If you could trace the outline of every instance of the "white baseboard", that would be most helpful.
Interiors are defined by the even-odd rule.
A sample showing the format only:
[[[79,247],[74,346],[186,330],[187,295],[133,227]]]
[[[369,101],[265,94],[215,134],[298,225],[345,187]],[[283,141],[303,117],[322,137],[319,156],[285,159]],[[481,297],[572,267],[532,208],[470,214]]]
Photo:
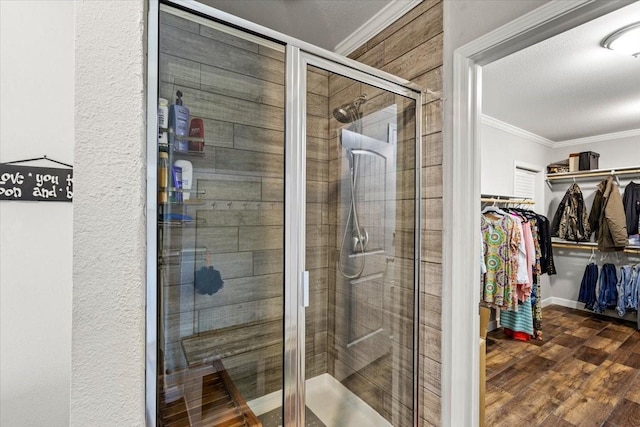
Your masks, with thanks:
[[[640,330],[640,316],[635,312],[627,312],[624,317],[619,317],[616,311],[611,309],[606,309],[604,313],[596,313],[590,310],[586,310],[584,307],[584,303],[577,301],[554,297],[550,297],[542,301],[542,306],[555,305],[571,308],[590,313],[599,314],[604,316],[636,322],[638,323],[638,330]],[[544,313],[543,315],[543,322],[544,320]]]
[[[557,305],[569,308],[580,309],[584,307],[583,303],[576,301],[562,298],[554,297],[550,297],[542,300],[542,308],[546,307],[550,305]]]

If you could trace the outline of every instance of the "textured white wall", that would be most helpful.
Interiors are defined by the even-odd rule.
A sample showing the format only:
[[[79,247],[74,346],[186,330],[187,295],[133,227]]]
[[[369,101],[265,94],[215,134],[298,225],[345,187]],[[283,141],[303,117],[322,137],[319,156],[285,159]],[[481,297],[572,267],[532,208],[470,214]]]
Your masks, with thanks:
[[[145,83],[145,1],[139,0],[110,2],[89,0],[76,2],[76,13],[75,170],[74,218],[72,374],[71,395],[71,425],[80,427],[93,426],[143,426],[145,421],[144,369],[145,329]]]
[[[69,421],[69,392],[71,361],[72,223],[73,207],[71,203],[0,201],[0,425],[13,427],[32,426],[67,426]],[[67,1],[0,1],[0,162],[44,156],[73,164],[74,20],[74,3]],[[53,163],[39,162],[30,165],[56,167]]]
[[[534,166],[544,171],[548,162],[550,148],[509,132],[483,123],[480,128],[481,158],[481,192],[485,194],[514,195],[514,177],[515,161]],[[536,207],[542,214],[545,207],[544,196],[544,181],[542,172],[536,184]]]
[[[552,161],[567,159],[570,153],[592,151],[600,154],[599,161],[599,167],[604,169],[626,167],[634,167],[640,165],[640,136],[631,136],[622,138],[558,148],[551,150]]]

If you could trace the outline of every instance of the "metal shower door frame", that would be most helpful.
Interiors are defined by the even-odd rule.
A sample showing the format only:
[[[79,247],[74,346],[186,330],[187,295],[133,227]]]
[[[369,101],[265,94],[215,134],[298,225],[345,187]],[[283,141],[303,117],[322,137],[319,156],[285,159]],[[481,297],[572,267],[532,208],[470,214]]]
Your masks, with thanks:
[[[420,372],[419,361],[420,270],[421,228],[421,176],[422,162],[421,143],[422,115],[422,93],[411,85],[397,83],[384,78],[387,74],[346,58],[339,62],[316,51],[311,52],[289,43],[286,48],[287,73],[286,84],[285,204],[285,343],[290,342],[290,338],[295,335],[295,352],[285,344],[285,372],[295,365],[297,373],[290,372],[290,377],[285,376],[285,398],[284,406],[285,426],[305,426],[305,304],[308,300],[308,281],[305,277],[306,229],[306,120],[307,70],[310,65],[398,95],[413,99],[415,103],[415,153],[414,282],[413,370],[414,374],[413,395],[413,426],[419,426],[420,414],[418,401]],[[286,420],[297,420],[293,424]]]
[[[145,371],[146,426],[156,427],[157,401],[158,333],[157,252],[157,125],[158,72],[159,18],[160,4],[165,4],[225,25],[231,28],[284,45],[286,53],[285,146],[285,248],[284,291],[284,378],[283,385],[285,425],[291,427],[304,425],[305,405],[304,386],[305,296],[303,291],[305,240],[306,157],[306,68],[310,65],[341,74],[359,81],[416,100],[415,159],[415,227],[414,250],[414,335],[413,368],[415,377],[413,395],[413,425],[419,426],[420,407],[418,403],[420,371],[419,364],[419,346],[421,215],[421,165],[422,93],[418,86],[406,80],[270,29],[191,0],[149,0],[147,26],[147,194],[146,202],[147,232],[146,262],[147,266],[146,289],[146,363]]]

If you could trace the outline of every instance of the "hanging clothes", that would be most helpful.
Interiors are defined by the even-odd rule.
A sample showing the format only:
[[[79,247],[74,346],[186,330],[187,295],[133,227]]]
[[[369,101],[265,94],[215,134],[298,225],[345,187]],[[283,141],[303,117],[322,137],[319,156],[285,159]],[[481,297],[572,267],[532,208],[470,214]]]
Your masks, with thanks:
[[[544,273],[542,269],[542,248],[539,227],[541,215],[536,214],[535,218],[531,218],[529,222],[531,226],[532,236],[534,240],[535,260],[532,266],[533,272],[533,285],[531,302],[532,304],[532,310],[534,338],[541,341],[543,339],[542,328],[542,303],[540,298],[541,294],[540,279],[539,281],[540,275]],[[553,258],[549,258],[552,265],[553,263]],[[551,247],[550,240],[549,241],[549,248]],[[546,221],[546,217],[543,217]]]
[[[634,266],[632,272],[631,287],[630,292],[627,296],[627,308],[638,311],[640,303],[640,263]]]
[[[550,274],[556,274],[552,251],[551,238],[549,230],[549,222],[546,217],[529,210],[519,209],[510,209],[518,212],[522,215],[527,218],[530,226],[534,244],[535,259],[532,264],[532,270],[533,282],[531,296],[534,338],[538,340],[543,340],[542,323],[542,307],[540,297],[541,293],[540,280],[540,275],[545,273]]]
[[[566,192],[554,216],[551,228],[551,232],[552,236],[571,241],[588,241],[591,234],[591,229],[588,221],[586,208],[581,190],[577,184],[573,183]]]
[[[596,287],[598,276],[598,269],[597,265],[593,263],[589,263],[586,267],[582,280],[579,293],[578,301],[585,303],[584,309],[593,310],[597,300]]]
[[[486,270],[482,280],[481,301],[485,304],[501,309],[501,321],[506,331],[510,331],[514,339],[528,340],[532,337],[538,340],[543,340],[541,294],[539,276],[545,272],[555,274],[548,219],[530,210],[515,208],[505,208],[501,210],[488,208],[481,217],[481,228],[483,245],[481,266],[485,264]],[[543,271],[542,257],[543,249],[545,254],[544,267]],[[507,284],[507,278],[513,279]],[[506,315],[506,323],[502,322]],[[541,232],[540,226],[545,227]]]
[[[540,297],[540,287],[539,276],[534,274],[534,283],[532,291],[531,299],[534,337],[536,340],[543,341],[542,323],[542,307]]]
[[[538,214],[536,215],[538,234],[538,240],[541,252],[541,274],[553,275],[557,273],[555,267],[553,256],[553,251],[551,237],[551,233],[549,221],[545,216]]]
[[[594,307],[594,311],[598,313],[604,313],[605,309],[615,309],[617,305],[617,285],[618,281],[616,273],[616,268],[614,264],[608,264],[603,265],[600,273],[599,284],[599,293],[597,301]]]
[[[617,184],[612,176],[610,176],[598,184],[593,203],[589,216],[589,225],[595,233],[599,251],[606,252],[621,250],[628,244],[628,238],[624,208],[622,202],[622,198]]]
[[[628,235],[636,235],[640,234],[640,184],[632,182],[630,182],[625,189],[623,197],[623,204],[625,215],[627,231]]]
[[[627,305],[627,295],[631,293],[632,281],[633,277],[632,274],[633,270],[631,266],[627,265],[620,267],[620,277],[616,287],[617,293],[618,295],[616,309],[617,314],[621,317],[624,317],[628,308]]]
[[[528,297],[526,301],[520,305],[517,312],[511,311],[505,311],[501,313],[500,320],[501,325],[504,327],[507,334],[512,336],[516,339],[523,340],[527,340],[534,336],[533,322],[531,297]],[[509,333],[511,332],[518,332],[524,335]]]

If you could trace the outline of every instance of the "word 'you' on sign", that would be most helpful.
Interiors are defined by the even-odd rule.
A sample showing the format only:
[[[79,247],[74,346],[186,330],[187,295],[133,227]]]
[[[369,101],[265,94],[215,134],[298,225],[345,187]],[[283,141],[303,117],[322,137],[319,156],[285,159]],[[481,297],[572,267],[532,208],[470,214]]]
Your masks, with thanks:
[[[71,202],[73,197],[73,169],[36,167],[8,164],[0,164],[0,200],[29,201],[56,201]]]

